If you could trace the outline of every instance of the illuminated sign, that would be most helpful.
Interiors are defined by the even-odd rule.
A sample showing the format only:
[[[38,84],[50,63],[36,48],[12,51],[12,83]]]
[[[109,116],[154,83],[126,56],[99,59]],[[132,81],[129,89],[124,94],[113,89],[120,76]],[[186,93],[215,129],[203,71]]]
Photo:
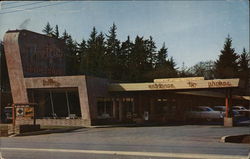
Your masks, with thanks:
[[[22,107],[17,107],[16,110],[16,117],[23,117],[24,115],[24,108]]]
[[[24,117],[34,117],[34,108],[32,107],[25,107],[24,110]]]
[[[16,110],[15,108],[16,113],[16,117],[20,118],[25,117],[34,117],[34,107],[30,107],[29,105],[16,105]]]

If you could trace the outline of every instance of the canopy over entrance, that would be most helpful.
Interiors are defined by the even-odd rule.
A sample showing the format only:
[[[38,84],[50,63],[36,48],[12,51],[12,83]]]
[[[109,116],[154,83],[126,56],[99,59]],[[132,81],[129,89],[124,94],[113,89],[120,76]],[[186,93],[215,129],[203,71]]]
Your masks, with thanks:
[[[177,78],[159,79],[155,79],[154,82],[150,83],[122,83],[110,84],[109,89],[109,91],[113,92],[128,91],[140,91],[161,90],[177,90],[196,89],[200,89],[221,88],[234,88],[239,86],[239,79],[224,79],[206,80],[205,81],[203,77],[192,77],[188,78]]]

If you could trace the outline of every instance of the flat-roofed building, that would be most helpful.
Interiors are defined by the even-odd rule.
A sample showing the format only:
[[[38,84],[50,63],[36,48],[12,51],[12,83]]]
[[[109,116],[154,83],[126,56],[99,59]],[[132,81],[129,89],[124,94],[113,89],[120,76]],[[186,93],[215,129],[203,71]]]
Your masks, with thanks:
[[[180,78],[156,79],[152,82],[144,83],[114,83],[106,79],[82,75],[74,76],[67,76],[65,72],[65,48],[64,43],[60,40],[26,30],[13,30],[6,33],[4,37],[4,45],[13,103],[37,103],[36,112],[37,123],[43,125],[69,125],[88,126],[97,124],[101,124],[125,122],[146,122],[150,121],[155,122],[185,121],[185,110],[192,106],[205,105],[215,105],[226,101],[230,101],[231,95],[229,91],[239,87],[239,79],[226,79],[206,80],[202,77]],[[21,118],[16,121],[19,124],[28,124],[33,122],[28,118]],[[231,96],[236,102],[244,102],[245,99],[239,96]]]

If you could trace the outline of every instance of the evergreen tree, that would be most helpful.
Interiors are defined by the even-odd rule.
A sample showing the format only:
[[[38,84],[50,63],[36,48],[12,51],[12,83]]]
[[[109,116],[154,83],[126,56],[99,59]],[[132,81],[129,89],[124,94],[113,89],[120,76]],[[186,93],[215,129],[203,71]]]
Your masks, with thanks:
[[[244,48],[243,47],[243,51],[241,55],[240,54],[239,63],[239,74],[240,80],[241,78],[244,82],[245,80],[245,88],[246,88],[249,81],[250,75],[250,53],[247,53],[246,49]]]
[[[215,77],[218,78],[233,78],[238,77],[238,64],[237,62],[238,56],[236,52],[235,54],[235,50],[236,49],[232,48],[232,39],[228,34],[228,37],[226,38],[223,50],[221,50],[221,53],[218,60],[215,63]]]
[[[163,45],[159,51],[158,52],[156,59],[156,68],[159,67],[160,67],[166,64],[167,53],[168,53],[166,46],[165,48],[165,43],[163,43]]]
[[[57,38],[58,40],[59,36],[59,32],[58,25],[57,26],[56,24],[55,29],[53,32],[53,36]]]
[[[171,56],[169,60],[168,61],[169,65],[171,69],[176,70],[176,68],[175,68],[177,65],[174,60],[172,56]]]
[[[78,74],[78,70],[80,61],[79,62],[80,57],[79,59],[78,49],[77,47],[78,45],[76,41],[75,42],[69,34],[68,37],[66,41],[67,52],[66,53],[66,74],[69,75],[76,75]]]
[[[86,52],[87,47],[86,44],[86,40],[85,42],[84,38],[78,46],[78,51],[80,59],[79,72],[78,70],[79,74],[85,74],[86,72],[86,55],[87,57]]]
[[[96,30],[94,26],[93,29],[87,42],[86,55],[86,74],[102,77],[106,76],[105,75],[104,70],[104,62],[105,46],[105,42],[104,44],[105,39],[103,33],[101,32],[98,36]]]
[[[178,72],[176,68],[176,64],[177,65],[173,58],[174,57],[169,57],[171,58],[167,60],[166,67],[167,67],[169,72],[168,71],[167,77],[177,77],[178,76]]]
[[[146,50],[148,57],[147,56],[147,61],[150,65],[150,70],[152,70],[156,62],[156,50],[155,41],[154,43],[153,39],[151,35],[150,38],[147,40],[145,40]]]
[[[128,36],[126,41],[124,42],[122,42],[121,47],[120,54],[121,52],[121,57],[120,57],[123,62],[123,64],[120,71],[121,80],[124,81],[130,81],[130,76],[129,67],[130,59],[133,47],[133,43],[130,41],[130,37]]]
[[[87,75],[92,74],[92,76],[94,72],[93,68],[95,67],[94,65],[95,61],[94,63],[96,51],[96,44],[97,32],[95,27],[93,27],[93,29],[87,42],[87,47],[86,62],[86,73]]]
[[[96,47],[95,64],[95,75],[101,77],[105,77],[104,67],[105,63],[104,59],[105,55],[105,38],[103,33],[101,31],[100,34],[97,36],[96,41]]]
[[[69,40],[69,35],[65,29],[61,37],[59,38],[63,40],[64,40],[65,43],[67,43],[68,38]]]
[[[47,24],[42,31],[42,32],[51,37],[53,36],[53,27],[50,26],[49,21]]]
[[[173,58],[171,57],[169,60],[167,59],[168,53],[167,49],[164,42],[163,45],[159,51],[158,52],[156,58],[156,62],[154,71],[151,73],[153,78],[164,78],[175,77],[177,76],[177,72],[175,68],[176,65]]]
[[[129,79],[133,82],[145,81],[144,80],[143,76],[146,72],[147,64],[147,57],[148,57],[146,52],[145,43],[143,39],[143,37],[136,36],[134,44],[129,57],[129,69],[130,75]]]
[[[117,34],[116,32],[117,28],[115,24],[113,23],[112,27],[110,27],[109,33],[110,34],[106,35],[107,39],[105,43],[106,45],[105,63],[105,68],[108,78],[113,79],[120,79],[120,75],[119,68],[122,67],[122,63],[120,51],[120,42],[117,38]]]
[[[249,68],[250,62],[249,64],[250,58],[250,57],[249,53],[247,53],[245,48],[243,48],[243,51],[241,55],[240,54],[239,65],[239,71],[242,72],[247,72]]]

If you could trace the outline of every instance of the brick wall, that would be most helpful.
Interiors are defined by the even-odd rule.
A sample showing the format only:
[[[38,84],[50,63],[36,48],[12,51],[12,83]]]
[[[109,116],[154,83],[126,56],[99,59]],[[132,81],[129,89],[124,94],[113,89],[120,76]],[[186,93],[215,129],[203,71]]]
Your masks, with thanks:
[[[48,125],[65,126],[90,126],[90,121],[89,121],[82,119],[36,119],[36,124],[44,125]],[[29,124],[33,124],[33,120],[31,119],[23,119],[21,120],[16,120],[16,125]]]

